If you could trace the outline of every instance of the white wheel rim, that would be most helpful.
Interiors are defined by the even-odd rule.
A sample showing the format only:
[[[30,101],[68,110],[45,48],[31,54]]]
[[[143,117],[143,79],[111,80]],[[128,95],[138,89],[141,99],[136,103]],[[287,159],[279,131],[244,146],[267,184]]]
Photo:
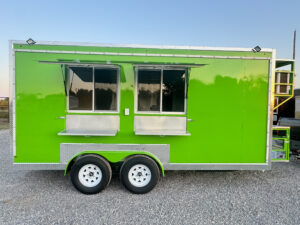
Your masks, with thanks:
[[[141,164],[136,164],[138,165],[134,165],[129,171],[128,176],[129,181],[133,186],[138,187],[143,187],[147,185],[150,182],[151,178],[151,172],[149,168],[145,165]]]
[[[102,178],[102,174],[101,170],[97,165],[91,164],[86,164],[79,170],[78,177],[81,184],[87,187],[94,187],[98,185],[101,182]]]

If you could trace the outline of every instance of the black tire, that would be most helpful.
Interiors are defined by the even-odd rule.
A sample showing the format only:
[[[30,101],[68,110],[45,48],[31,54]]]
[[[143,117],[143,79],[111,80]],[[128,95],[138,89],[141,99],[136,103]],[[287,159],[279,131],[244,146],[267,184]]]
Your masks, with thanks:
[[[123,164],[120,171],[120,178],[123,185],[131,192],[137,194],[143,194],[148,192],[152,190],[156,185],[159,179],[160,175],[160,171],[158,166],[154,160],[149,157],[142,155],[136,155],[127,159]],[[142,178],[141,180],[146,179],[148,180],[146,185],[141,187],[136,186],[133,182],[136,182],[140,180],[137,180],[133,181],[137,175],[132,173],[132,177],[130,182],[129,175],[129,171],[132,169],[139,168],[138,165],[142,165],[147,167],[142,167],[141,171],[145,170],[144,174],[137,176],[141,176]],[[151,178],[147,178],[147,173],[148,169],[150,170],[151,174]],[[138,174],[138,171],[134,172]]]
[[[111,180],[112,172],[110,164],[103,158],[99,156],[93,155],[85,155],[76,160],[71,169],[71,180],[75,188],[79,191],[85,194],[94,194],[98,193],[104,189],[106,188],[110,181]],[[95,186],[90,187],[81,182],[80,180],[84,179],[89,178],[87,180],[94,182],[99,182],[99,183]],[[95,167],[90,168],[87,164],[96,165]],[[85,177],[85,178],[82,177],[79,180],[79,172],[80,174],[81,175]],[[101,174],[101,178],[99,177],[97,177],[96,173]],[[87,172],[83,170],[88,167],[89,168]],[[89,171],[95,169],[95,173],[92,172],[94,171],[89,172]],[[92,176],[89,174],[87,175],[86,173],[93,173]],[[99,171],[99,168],[101,172],[97,172]],[[98,178],[99,178],[100,182],[98,180]],[[91,185],[95,185],[93,184],[91,183]],[[80,170],[83,169],[82,171]]]

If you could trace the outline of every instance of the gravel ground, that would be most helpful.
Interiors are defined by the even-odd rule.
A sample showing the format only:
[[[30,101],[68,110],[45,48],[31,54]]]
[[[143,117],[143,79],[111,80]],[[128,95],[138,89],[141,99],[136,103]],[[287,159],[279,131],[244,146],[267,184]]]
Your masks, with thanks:
[[[274,163],[272,171],[224,171],[220,172],[182,171],[169,171],[152,192],[144,195],[135,195],[128,192],[120,185],[119,178],[115,176],[108,188],[99,194],[90,196],[84,195],[76,191],[72,186],[68,176],[64,177],[62,171],[15,171],[8,169],[11,159],[9,152],[9,130],[0,130],[0,155],[1,159],[0,170],[0,224],[131,224],[247,224],[300,224],[300,164],[293,161],[289,163]]]

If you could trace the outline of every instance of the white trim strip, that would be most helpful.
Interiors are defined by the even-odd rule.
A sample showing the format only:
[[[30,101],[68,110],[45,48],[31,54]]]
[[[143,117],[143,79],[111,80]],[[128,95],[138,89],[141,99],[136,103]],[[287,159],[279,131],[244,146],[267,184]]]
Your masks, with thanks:
[[[223,59],[242,59],[263,60],[268,60],[272,58],[270,57],[252,57],[232,56],[223,56],[203,55],[194,55],[174,54],[158,54],[138,53],[125,53],[105,52],[95,52],[75,51],[67,51],[47,50],[40,50],[20,49],[15,49],[16,52],[23,52],[44,53],[65,54],[72,54],[93,55],[100,55],[121,56],[137,56],[158,57],[167,57],[188,58],[202,58]]]
[[[15,86],[15,52],[13,48],[13,43],[11,40],[9,43],[9,89],[10,87],[9,96],[9,105],[10,133],[10,143],[13,157],[13,161],[16,154],[16,104],[15,99],[16,101]]]
[[[154,45],[132,44],[122,44],[100,43],[94,43],[74,42],[69,42],[49,41],[36,41],[36,45],[47,45],[68,46],[76,46],[97,47],[112,47],[131,48],[135,48],[166,49],[188,50],[201,50],[222,51],[231,51],[248,52],[252,52],[252,48],[247,48],[225,47],[216,47],[194,46],[185,46],[163,45]],[[20,40],[12,40],[13,45],[14,44],[23,44],[27,45],[26,41]],[[268,48],[262,48],[261,52],[272,52],[273,50],[274,49]]]
[[[262,163],[212,163],[165,163],[167,164],[163,164],[164,170],[266,170],[271,169],[270,164]]]
[[[268,164],[252,163],[254,164],[248,163],[243,164],[241,163],[187,163],[162,163],[164,171],[169,170],[267,170],[271,168]],[[64,170],[67,165],[67,163],[14,163],[13,165],[13,169],[20,170]],[[143,151],[155,155],[157,158],[157,154],[153,152]],[[158,157],[159,161],[162,157]],[[100,150],[104,152],[106,150]],[[69,155],[67,158],[70,159]]]
[[[271,155],[272,151],[272,142],[273,128],[272,130],[273,122],[273,115],[274,109],[273,111],[274,88],[276,88],[272,85],[275,83],[276,57],[276,51],[274,48],[272,55],[272,59],[270,60],[269,73],[269,84],[268,103],[268,113],[267,128],[267,132],[266,151],[266,162],[271,166],[272,159]]]

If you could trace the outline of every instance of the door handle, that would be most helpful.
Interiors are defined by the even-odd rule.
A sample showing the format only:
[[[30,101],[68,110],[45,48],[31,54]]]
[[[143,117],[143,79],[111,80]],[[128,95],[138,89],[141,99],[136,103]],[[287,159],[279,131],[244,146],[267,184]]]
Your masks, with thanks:
[[[65,117],[63,116],[59,117],[55,118],[57,119],[65,119]]]

